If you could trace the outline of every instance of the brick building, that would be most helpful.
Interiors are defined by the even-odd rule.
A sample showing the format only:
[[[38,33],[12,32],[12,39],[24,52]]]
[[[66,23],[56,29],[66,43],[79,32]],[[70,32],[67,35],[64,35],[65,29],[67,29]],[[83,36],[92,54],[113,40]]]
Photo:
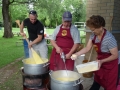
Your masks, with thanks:
[[[87,6],[86,11],[87,9],[86,13],[87,11],[86,15],[86,19],[87,19],[92,15],[99,15],[103,16],[106,22],[106,26],[105,28],[111,32],[115,37],[118,43],[118,48],[120,51],[120,0],[87,0]],[[86,34],[86,42],[88,41],[90,33],[91,33],[89,29],[87,27]],[[96,52],[94,50],[92,54],[91,60],[95,60],[96,56]],[[90,52],[88,52],[85,57],[85,59],[88,59],[89,57]]]

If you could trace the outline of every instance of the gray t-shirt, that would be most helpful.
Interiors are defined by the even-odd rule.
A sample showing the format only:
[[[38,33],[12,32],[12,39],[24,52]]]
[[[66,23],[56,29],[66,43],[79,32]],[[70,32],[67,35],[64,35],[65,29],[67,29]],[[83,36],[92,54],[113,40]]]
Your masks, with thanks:
[[[74,42],[74,45],[76,43],[80,43],[80,33],[77,28],[73,25],[71,25],[70,32]],[[56,27],[51,37],[51,40],[56,40],[56,37],[60,29],[60,26],[62,25],[60,25]]]
[[[117,41],[116,41],[114,36],[108,31],[106,31],[106,33],[103,39],[101,46],[101,51],[104,52],[110,53],[110,49],[117,47]],[[93,40],[95,35],[93,33],[90,37],[91,40]],[[96,37],[95,43],[100,42],[100,40]]]

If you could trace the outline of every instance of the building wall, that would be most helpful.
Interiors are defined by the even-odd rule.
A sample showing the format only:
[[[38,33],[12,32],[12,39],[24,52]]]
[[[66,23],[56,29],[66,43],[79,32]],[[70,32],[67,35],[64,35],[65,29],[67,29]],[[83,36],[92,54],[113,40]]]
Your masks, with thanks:
[[[120,39],[117,37],[120,37],[120,24],[119,26],[120,22],[120,0],[87,0],[87,6],[86,11],[87,9],[86,14],[86,20],[92,15],[99,15],[103,16],[106,22],[106,24],[105,28],[112,33],[115,37],[118,43],[118,47],[120,50]],[[88,40],[91,33],[90,32],[86,32],[86,44]],[[92,55],[91,59],[94,60],[96,59],[96,55],[95,50],[92,54]],[[90,51],[85,55],[85,59],[88,59],[90,55]],[[86,29],[89,30],[88,26]]]
[[[114,2],[114,0],[87,0],[87,6],[86,11],[87,9],[86,13],[87,11],[86,15],[87,13],[86,18],[87,19],[92,15],[99,15],[103,16],[106,21],[106,29],[110,30],[111,24],[111,20],[113,16]]]
[[[114,4],[113,17],[112,29],[113,33],[114,33],[114,32],[119,30],[120,32],[120,0],[114,0]]]

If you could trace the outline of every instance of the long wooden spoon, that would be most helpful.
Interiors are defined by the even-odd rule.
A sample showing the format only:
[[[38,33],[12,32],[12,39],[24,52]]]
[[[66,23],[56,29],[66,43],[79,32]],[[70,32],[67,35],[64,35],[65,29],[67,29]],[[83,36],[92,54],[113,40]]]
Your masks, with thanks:
[[[34,59],[36,64],[39,64],[44,63],[44,62],[34,49],[32,47],[30,48],[32,52],[33,58]],[[24,37],[26,40],[29,45],[29,41],[27,37],[25,35]]]

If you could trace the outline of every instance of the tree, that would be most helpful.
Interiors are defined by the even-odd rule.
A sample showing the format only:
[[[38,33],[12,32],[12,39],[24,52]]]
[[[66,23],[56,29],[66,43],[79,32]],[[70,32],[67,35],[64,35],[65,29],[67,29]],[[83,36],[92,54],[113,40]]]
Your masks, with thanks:
[[[3,37],[8,38],[12,38],[13,36],[12,29],[12,25],[11,16],[10,5],[14,3],[18,5],[19,4],[23,4],[37,1],[35,0],[18,0],[20,1],[16,0],[17,1],[13,0],[2,0],[2,9],[3,23],[4,29],[4,33]]]
[[[63,12],[62,13],[62,9],[63,9],[61,4],[61,0],[39,0],[36,6],[35,7],[35,9],[38,8],[37,6],[39,6],[39,10],[37,11],[39,12],[38,15],[41,19],[41,16],[43,20],[43,16],[45,21],[44,21],[45,23],[46,19],[49,19],[50,23],[50,26],[52,26],[52,23],[56,24],[56,26],[61,19],[61,16]]]
[[[62,6],[63,5],[65,10],[68,10],[72,12],[73,18],[73,22],[77,22],[78,20],[78,22],[83,21],[81,22],[85,21],[85,14],[86,16],[85,7],[86,5],[85,0],[65,0],[62,2]]]
[[[2,5],[1,7],[2,3],[1,5],[2,2],[0,2],[0,14],[1,12],[0,17],[0,22],[3,22],[2,13]]]
[[[4,33],[3,37],[7,38],[11,38],[13,36],[12,31],[11,18],[9,8],[10,3],[9,0],[2,0],[2,13],[3,17],[4,29]],[[12,3],[12,2],[11,1],[11,3]]]
[[[28,15],[29,10],[33,9],[28,6],[32,5],[34,6],[34,11],[35,9],[38,13],[38,19],[42,21],[42,23],[46,26],[52,27],[57,25],[61,23],[62,19],[62,15],[64,11],[68,10],[72,12],[73,16],[73,22],[77,20],[80,21],[84,21],[85,13],[85,7],[84,9],[85,3],[84,5],[82,4],[84,0],[0,0],[2,4],[1,3],[2,7],[2,11],[4,27],[4,35],[2,35],[6,38],[11,38],[13,37],[12,30],[12,23],[14,23],[16,22],[14,21],[19,19],[21,21],[25,19]]]

